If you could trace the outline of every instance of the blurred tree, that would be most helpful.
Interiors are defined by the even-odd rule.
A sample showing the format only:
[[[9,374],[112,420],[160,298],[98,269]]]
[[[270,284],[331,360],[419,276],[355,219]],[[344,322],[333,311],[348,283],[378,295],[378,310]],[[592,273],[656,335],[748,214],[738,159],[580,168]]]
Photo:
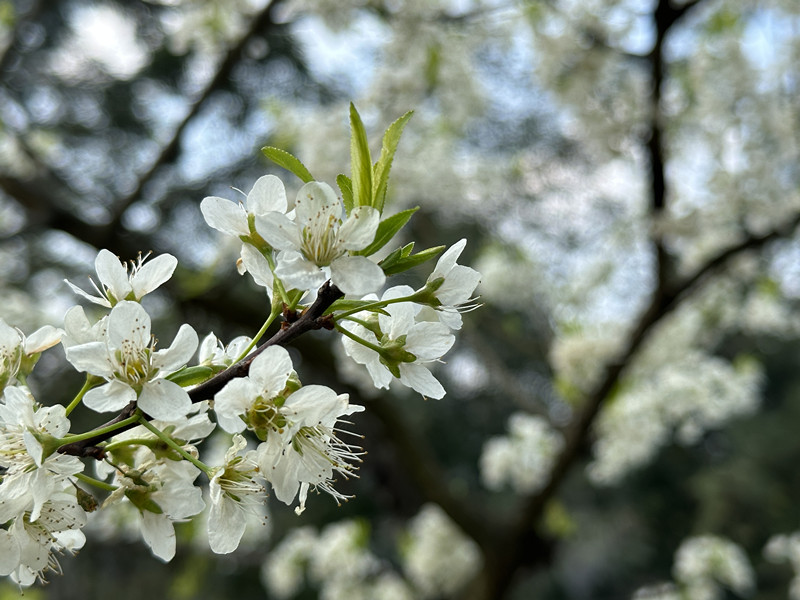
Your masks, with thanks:
[[[468,237],[467,259],[483,273],[481,311],[466,316],[461,342],[439,369],[449,395],[426,403],[405,389],[379,395],[341,365],[341,348],[321,334],[297,342],[300,370],[368,407],[354,419],[368,453],[358,479],[343,486],[357,497],[341,509],[317,498],[301,518],[275,505],[268,526],[233,557],[208,557],[200,544],[183,546],[172,564],[163,566],[126,539],[124,527],[102,522],[79,559],[65,561],[65,574],[34,593],[48,598],[155,595],[178,598],[255,596],[263,586],[271,596],[524,598],[721,597],[722,588],[735,595],[785,598],[800,547],[794,466],[800,283],[796,229],[800,216],[798,185],[800,6],[793,0],[529,0],[336,0],[155,0],[134,2],[13,0],[0,3],[0,317],[26,331],[61,319],[74,300],[62,279],[80,282],[101,247],[130,260],[140,251],[171,252],[182,262],[176,277],[149,304],[168,340],[183,321],[225,339],[256,332],[268,310],[264,297],[229,269],[237,250],[204,225],[198,207],[204,195],[233,196],[267,171],[291,178],[259,156],[264,144],[289,149],[326,182],[348,169],[347,103],[354,101],[374,133],[411,108],[415,110],[397,154],[389,194],[393,211],[420,205],[409,236],[423,247]],[[35,384],[38,397],[65,403],[80,381],[47,355]],[[200,537],[187,526],[185,540]]]

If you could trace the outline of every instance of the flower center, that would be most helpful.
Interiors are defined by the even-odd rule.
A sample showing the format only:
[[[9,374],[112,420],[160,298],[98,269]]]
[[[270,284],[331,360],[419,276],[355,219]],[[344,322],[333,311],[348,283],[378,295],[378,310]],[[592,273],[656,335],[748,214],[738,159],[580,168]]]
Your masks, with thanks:
[[[338,231],[341,221],[335,214],[330,205],[326,205],[308,220],[302,231],[301,251],[306,258],[320,267],[327,266],[346,252],[341,246],[338,236]]]

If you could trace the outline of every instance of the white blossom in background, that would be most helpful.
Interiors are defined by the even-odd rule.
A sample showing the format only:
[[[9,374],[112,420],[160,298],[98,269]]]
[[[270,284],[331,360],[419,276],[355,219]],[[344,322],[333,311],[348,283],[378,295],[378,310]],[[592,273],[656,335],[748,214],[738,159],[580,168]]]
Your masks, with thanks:
[[[199,338],[190,325],[182,324],[172,344],[166,349],[155,351],[155,338],[151,336],[151,320],[144,308],[136,302],[122,301],[115,305],[108,316],[104,339],[66,347],[66,358],[76,369],[104,378],[107,383],[89,390],[83,398],[83,403],[88,407],[99,412],[119,411],[131,402],[137,401],[139,408],[156,419],[173,420],[187,414],[191,408],[191,400],[185,390],[165,377],[188,363],[197,348]]]
[[[632,597],[632,600],[684,600],[684,598],[675,584],[669,582],[654,585],[646,586],[637,590]]]
[[[354,322],[344,321],[341,325],[350,332],[373,345],[381,347],[388,357],[346,336],[341,337],[346,353],[357,363],[364,365],[372,378],[376,388],[388,388],[394,378],[426,397],[440,399],[444,397],[445,390],[426,365],[438,361],[453,346],[455,339],[447,325],[439,322],[417,321],[416,317],[420,312],[420,306],[409,301],[389,305],[384,309],[387,314],[377,314],[377,324],[382,335],[380,341],[374,331]],[[381,299],[386,300],[408,296],[415,292],[408,286],[395,286],[385,291]],[[357,317],[375,320],[374,316],[359,312]],[[378,299],[372,295],[364,299]],[[389,361],[392,369],[386,365]]]
[[[407,542],[403,549],[403,569],[407,577],[413,584],[420,598],[453,597],[471,578],[481,566],[480,552],[475,542],[465,536],[437,505],[427,503],[411,521]]]
[[[800,600],[800,532],[795,532],[791,534],[781,534],[772,536],[767,543],[764,549],[763,553],[766,559],[774,563],[781,563],[788,562],[790,565],[794,574],[789,586],[788,597],[791,600]]]
[[[640,374],[634,385],[624,390],[601,413],[596,428],[598,436],[594,446],[595,460],[588,466],[590,478],[598,484],[614,484],[630,471],[651,461],[656,453],[674,437],[678,442],[686,445],[695,443],[705,431],[721,426],[734,417],[749,414],[757,408],[760,402],[761,370],[753,361],[745,360],[732,364],[722,359],[696,351],[684,353],[683,359],[666,361],[661,368],[652,373]]]
[[[375,208],[367,206],[354,207],[349,216],[345,217],[343,204],[331,187],[324,183],[311,181],[298,191],[293,217],[278,211],[256,216],[256,229],[270,245],[279,250],[275,275],[281,278],[287,287],[310,291],[318,288],[328,279],[346,294],[362,296],[380,288],[386,280],[383,270],[369,258],[349,253],[366,248],[374,239],[381,215]]]
[[[547,420],[540,416],[521,413],[516,413],[509,418],[508,425],[509,435],[490,438],[484,445],[480,460],[481,479],[488,489],[498,491],[506,484],[519,493],[531,493],[541,489],[546,482],[552,467],[564,444],[563,436],[551,426]]]
[[[100,286],[90,278],[97,295],[91,295],[68,281],[66,282],[74,292],[96,304],[109,308],[124,300],[139,302],[144,295],[153,291],[169,280],[178,264],[177,258],[169,254],[164,254],[146,262],[147,256],[139,256],[137,262],[130,261],[130,273],[127,266],[108,250],[101,248],[95,260],[95,266]]]
[[[317,540],[317,533],[311,526],[294,528],[268,553],[260,571],[262,584],[274,596],[280,600],[285,600],[298,594],[303,589],[305,569]]]
[[[755,589],[755,575],[748,559],[741,547],[729,540],[718,536],[703,535],[686,539],[676,552],[673,570],[674,579],[685,588],[687,596],[693,600],[716,600],[724,597],[723,586],[742,596],[750,596]]]

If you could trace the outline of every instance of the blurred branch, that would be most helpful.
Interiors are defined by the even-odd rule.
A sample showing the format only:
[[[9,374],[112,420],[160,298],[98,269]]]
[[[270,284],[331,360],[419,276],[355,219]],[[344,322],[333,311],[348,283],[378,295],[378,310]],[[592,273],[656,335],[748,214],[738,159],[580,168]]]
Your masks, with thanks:
[[[182,135],[189,124],[199,112],[212,93],[221,87],[229,78],[232,71],[241,58],[247,46],[254,38],[274,24],[271,13],[280,2],[271,2],[260,12],[255,15],[248,30],[242,36],[228,51],[220,63],[214,75],[207,83],[203,89],[191,103],[187,112],[182,120],[174,130],[169,140],[161,149],[158,155],[147,170],[140,174],[136,186],[130,193],[120,200],[116,207],[116,212],[112,225],[112,229],[118,229],[125,210],[140,197],[145,187],[152,179],[158,170],[164,166],[175,161],[180,153],[180,146]]]

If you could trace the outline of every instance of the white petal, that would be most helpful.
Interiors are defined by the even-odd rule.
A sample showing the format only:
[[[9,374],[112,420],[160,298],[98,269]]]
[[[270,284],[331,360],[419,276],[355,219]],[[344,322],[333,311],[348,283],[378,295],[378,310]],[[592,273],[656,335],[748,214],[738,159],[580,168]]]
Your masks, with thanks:
[[[323,221],[328,221],[328,215],[332,215],[338,219],[343,211],[343,205],[329,185],[323,182],[312,181],[305,184],[298,192],[295,205],[296,221],[303,227],[308,221],[320,217]]]
[[[0,348],[14,349],[21,344],[21,335],[16,329],[10,326],[1,319],[0,320]]]
[[[343,256],[333,261],[330,266],[332,283],[348,295],[362,296],[378,289],[385,283],[385,274],[379,266],[364,256]]]
[[[270,346],[254,359],[249,372],[249,377],[257,386],[260,392],[272,398],[283,390],[289,377],[294,370],[293,364],[287,350],[280,346]]]
[[[315,426],[319,424],[333,425],[330,419],[330,414],[340,414],[346,406],[346,402],[342,403],[341,398],[331,389],[325,386],[311,384],[304,386],[290,395],[281,409],[281,413],[286,415],[293,424],[294,432],[302,426]]]
[[[306,259],[301,253],[292,251],[283,251],[278,254],[278,263],[274,274],[283,281],[287,289],[311,290],[317,288],[323,284],[327,278],[325,271],[321,269],[314,263]]]
[[[118,380],[114,380],[99,387],[93,388],[87,392],[83,398],[83,404],[92,410],[99,412],[111,412],[120,410],[136,399],[136,392],[128,385]]]
[[[192,403],[186,391],[174,382],[163,379],[159,379],[145,383],[138,400],[138,406],[143,411],[155,419],[170,421],[179,419],[187,414],[191,408]]]
[[[249,213],[256,215],[262,215],[272,211],[277,211],[285,214],[287,207],[287,199],[284,186],[281,180],[277,177],[273,175],[266,175],[259,178],[254,185],[247,197],[247,208]]]
[[[401,383],[413,389],[424,396],[431,398],[438,399],[443,398],[446,393],[443,387],[440,383],[430,372],[427,368],[419,364],[413,363],[401,363],[399,366]]]
[[[6,576],[13,572],[19,564],[20,556],[20,549],[14,535],[6,530],[0,530],[0,576]]]
[[[256,230],[264,239],[268,243],[275,248],[282,250],[299,250],[301,246],[301,232],[298,225],[281,212],[271,212],[263,215],[256,215],[255,224]]]
[[[233,499],[227,498],[223,493],[220,502],[211,504],[208,522],[208,530],[209,546],[214,553],[221,554],[227,554],[236,550],[244,533],[246,525],[246,515]]]
[[[174,371],[188,363],[198,347],[199,340],[197,334],[191,326],[187,324],[182,324],[171,345],[166,349],[157,351],[153,357],[153,364],[157,367],[169,371]]]
[[[407,335],[405,349],[417,356],[420,361],[427,361],[439,359],[442,356],[453,346],[455,339],[446,325],[436,322],[422,322],[414,325]]]
[[[204,218],[209,226],[222,232],[236,237],[250,235],[248,223],[247,214],[244,208],[237,203],[219,197],[211,196],[203,199],[200,207]]]
[[[66,349],[65,354],[67,359],[78,371],[85,372],[104,377],[109,377],[113,376],[113,364],[109,358],[108,349],[105,343],[101,342],[88,342],[88,343],[72,346]]]
[[[167,516],[163,514],[156,514],[149,511],[142,511],[142,535],[144,540],[151,549],[153,554],[165,562],[169,562],[174,557],[176,548],[176,539],[173,525]]]
[[[300,463],[300,458],[292,448],[290,443],[282,436],[275,434],[270,434],[267,441],[259,445],[257,450],[258,460],[262,475],[272,486],[276,497],[282,502],[289,505],[293,502],[300,485],[298,470]]]
[[[461,265],[455,265],[450,271],[444,282],[435,293],[436,297],[445,305],[453,306],[467,302],[471,298],[474,291],[481,280],[481,276],[479,272],[469,267]]]
[[[274,278],[268,262],[261,252],[251,245],[246,243],[242,245],[241,255],[242,261],[246,269],[251,275],[256,283],[270,291],[273,289],[273,282]]]
[[[167,281],[172,276],[178,263],[178,259],[169,254],[163,254],[144,264],[134,275],[131,281],[133,292],[136,299],[140,299],[148,293],[153,291]]]
[[[59,343],[64,332],[61,330],[49,325],[46,325],[36,331],[26,338],[24,346],[25,353],[28,355],[41,352]]]
[[[68,280],[64,280],[70,287],[73,292],[90,301],[96,304],[103,306],[107,308],[111,308],[111,302],[103,296],[95,296],[88,293],[83,290],[69,281]]]
[[[110,293],[117,301],[122,300],[132,291],[127,271],[117,256],[105,249],[101,249],[95,261],[95,266],[99,279],[108,289]]]
[[[374,240],[380,220],[380,214],[375,208],[367,206],[360,206],[353,209],[350,215],[339,229],[339,238],[343,246],[348,250],[360,250],[368,246]]]
[[[115,305],[108,317],[107,339],[109,349],[120,349],[124,346],[144,349],[150,344],[151,320],[144,308],[138,302],[128,301],[122,301]]]
[[[453,245],[440,257],[434,270],[428,280],[435,279],[439,277],[445,277],[455,265],[466,244],[466,239],[463,238]]]
[[[238,415],[244,415],[260,392],[256,385],[248,378],[238,378],[231,381],[215,395],[214,408],[220,427],[230,433],[237,433],[245,430],[245,423]]]

